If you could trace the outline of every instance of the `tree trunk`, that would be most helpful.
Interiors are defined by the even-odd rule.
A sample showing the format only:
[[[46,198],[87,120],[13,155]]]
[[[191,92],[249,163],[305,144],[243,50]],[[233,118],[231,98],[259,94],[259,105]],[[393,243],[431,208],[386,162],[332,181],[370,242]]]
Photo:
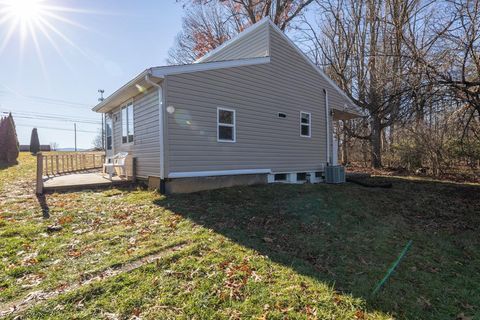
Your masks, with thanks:
[[[372,121],[371,140],[372,153],[371,156],[371,166],[374,168],[381,168],[382,166],[381,151],[381,142],[382,138],[381,121],[382,120],[377,117],[373,117]]]
[[[349,154],[348,150],[349,138],[347,131],[346,131],[344,127],[343,131],[342,151],[342,164],[344,165],[348,165],[349,161]],[[345,128],[345,120],[344,122],[344,126]]]

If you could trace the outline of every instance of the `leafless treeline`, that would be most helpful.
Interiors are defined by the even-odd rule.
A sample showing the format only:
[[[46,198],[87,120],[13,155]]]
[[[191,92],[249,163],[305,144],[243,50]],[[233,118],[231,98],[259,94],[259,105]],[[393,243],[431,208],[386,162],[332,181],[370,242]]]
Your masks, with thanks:
[[[420,167],[428,167],[432,174],[438,175],[459,164],[478,169],[480,154],[480,0],[317,0],[313,1],[271,0],[194,0],[182,2],[186,7],[184,29],[170,55],[170,63],[189,62],[224,42],[249,25],[267,15],[273,17],[274,22],[293,36],[304,51],[334,79],[365,112],[365,118],[340,123],[336,130],[342,145],[342,162],[361,161],[375,167],[389,165],[413,170]]]

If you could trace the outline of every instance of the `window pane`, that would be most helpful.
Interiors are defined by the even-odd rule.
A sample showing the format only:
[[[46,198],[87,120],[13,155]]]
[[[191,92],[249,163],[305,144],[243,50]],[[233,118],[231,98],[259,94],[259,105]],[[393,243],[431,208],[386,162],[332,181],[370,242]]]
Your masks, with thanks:
[[[217,112],[219,112],[219,123],[229,124],[233,124],[233,113],[232,111],[222,110],[221,109]]]
[[[128,133],[127,121],[128,117],[127,116],[127,112],[126,108],[122,108],[121,114],[122,128],[122,142],[125,143],[127,142],[127,131]]]
[[[133,136],[134,132],[134,120],[133,105],[129,105],[127,109],[128,115],[128,132],[129,136]],[[134,139],[130,140],[133,141],[133,140]]]
[[[222,140],[228,140],[233,141],[234,133],[233,135],[234,129],[233,127],[223,126],[219,126],[219,139]]]
[[[302,113],[301,116],[301,122],[307,124],[311,123],[310,122],[310,115],[306,113]]]
[[[106,121],[105,122],[106,128],[105,132],[106,136],[106,148],[107,150],[111,150],[112,148],[112,120],[110,117],[106,117]]]
[[[310,134],[310,127],[307,125],[301,125],[301,135],[305,136],[309,136]]]

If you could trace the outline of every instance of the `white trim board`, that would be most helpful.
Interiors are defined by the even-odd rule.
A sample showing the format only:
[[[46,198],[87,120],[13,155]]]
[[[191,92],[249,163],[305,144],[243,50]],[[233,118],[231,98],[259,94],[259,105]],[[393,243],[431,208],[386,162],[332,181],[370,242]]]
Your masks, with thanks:
[[[272,169],[241,169],[239,170],[231,170],[211,171],[207,171],[185,172],[172,172],[168,174],[168,178],[181,178],[200,177],[219,176],[236,175],[259,174],[270,174]]]
[[[236,111],[233,109],[226,108],[222,107],[217,107],[217,142],[221,142],[221,143],[225,142],[230,143],[236,143]],[[220,119],[219,114],[221,109],[223,111],[232,112],[233,114],[233,123],[231,124],[224,123],[220,123]],[[220,126],[223,126],[233,128],[232,136],[233,140],[220,139]]]
[[[255,65],[261,64],[265,64],[270,62],[270,56],[265,57],[249,58],[230,60],[218,61],[214,61],[201,63],[197,63],[182,65],[177,65],[158,67],[151,68],[151,74],[155,77],[162,78],[167,75],[179,74],[213,70],[227,68]]]

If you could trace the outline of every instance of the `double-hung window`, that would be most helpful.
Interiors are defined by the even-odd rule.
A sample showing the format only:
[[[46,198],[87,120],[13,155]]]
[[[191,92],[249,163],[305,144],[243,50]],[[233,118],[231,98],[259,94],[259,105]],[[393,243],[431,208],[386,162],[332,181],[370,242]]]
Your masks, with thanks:
[[[122,129],[122,143],[129,143],[133,142],[134,136],[134,121],[133,104],[134,103],[130,102],[128,103],[122,107],[121,111]]]
[[[107,115],[105,119],[106,128],[105,132],[106,138],[105,140],[106,144],[106,150],[112,150],[112,120],[111,116]]]
[[[307,112],[300,112],[300,135],[303,137],[311,137],[311,114]]]
[[[221,108],[217,108],[217,141],[222,142],[236,142],[236,134],[235,121],[236,123],[235,114],[235,110]]]

